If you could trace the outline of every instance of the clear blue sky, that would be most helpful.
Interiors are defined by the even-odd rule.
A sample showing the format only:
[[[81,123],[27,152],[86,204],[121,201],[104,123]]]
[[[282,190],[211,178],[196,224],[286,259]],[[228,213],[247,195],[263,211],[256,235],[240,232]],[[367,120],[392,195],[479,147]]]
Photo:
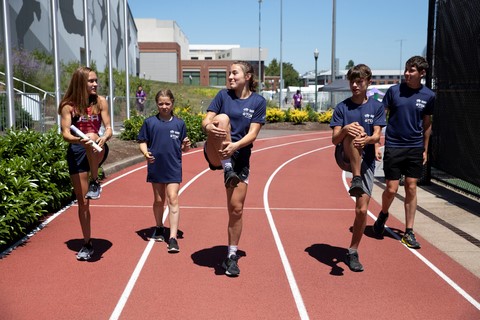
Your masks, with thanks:
[[[339,60],[340,69],[344,69],[349,60],[369,65],[373,69],[399,69],[410,56],[423,54],[427,42],[428,0],[336,0],[336,56]],[[318,60],[318,70],[329,70],[331,62],[332,28],[332,0],[283,0],[283,15],[281,20],[280,7],[281,0],[263,0],[261,4],[261,47],[269,50],[267,64],[275,57],[279,62],[282,51],[282,61],[292,63],[295,69],[301,74],[315,69],[314,52],[317,47],[320,53]],[[190,44],[236,44],[248,48],[259,48],[259,0],[234,1],[230,0],[127,0],[134,18],[153,18],[161,20],[175,20],[188,39]],[[280,50],[280,24],[282,27],[282,50]],[[402,46],[402,62],[400,62],[400,42]]]

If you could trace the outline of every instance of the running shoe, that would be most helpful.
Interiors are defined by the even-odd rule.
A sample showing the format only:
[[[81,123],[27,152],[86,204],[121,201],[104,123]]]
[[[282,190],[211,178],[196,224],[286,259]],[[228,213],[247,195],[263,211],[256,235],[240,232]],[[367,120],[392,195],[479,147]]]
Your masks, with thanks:
[[[91,243],[87,243],[89,244],[84,244],[83,246],[77,254],[76,258],[80,261],[85,261],[90,260],[94,252],[94,251],[93,247]]]
[[[351,254],[349,253],[347,253],[345,260],[345,262],[352,272],[360,272],[364,271],[363,265],[359,262],[359,257],[357,252]]]
[[[234,277],[238,276],[240,274],[240,270],[238,266],[238,261],[239,257],[236,255],[231,255],[231,256],[223,261],[222,266],[225,269],[225,273],[227,276]]]
[[[169,253],[178,253],[180,251],[179,248],[177,240],[174,238],[170,238],[168,242],[168,244],[167,248]]]
[[[383,213],[381,210],[373,226],[373,230],[376,235],[382,235],[385,229],[385,224],[388,219],[388,213]]]
[[[350,196],[355,197],[361,197],[363,193],[365,193],[362,187],[362,178],[359,176],[355,176],[352,178],[351,185],[349,192]]]
[[[417,249],[421,248],[420,244],[417,241],[413,232],[414,231],[405,233],[401,240],[401,242],[407,246],[408,247],[413,249]]]
[[[90,181],[88,191],[85,197],[87,199],[89,199],[96,200],[100,198],[100,193],[101,195],[102,188],[99,182],[95,180],[96,181]]]
[[[240,181],[240,179],[236,173],[233,169],[229,168],[229,169],[224,170],[224,179],[225,187],[228,188],[233,188],[237,187],[237,186]]]
[[[154,234],[152,235],[151,239],[158,242],[164,242],[165,240],[165,235],[164,237],[165,232],[165,228],[163,227],[156,227],[155,230]]]

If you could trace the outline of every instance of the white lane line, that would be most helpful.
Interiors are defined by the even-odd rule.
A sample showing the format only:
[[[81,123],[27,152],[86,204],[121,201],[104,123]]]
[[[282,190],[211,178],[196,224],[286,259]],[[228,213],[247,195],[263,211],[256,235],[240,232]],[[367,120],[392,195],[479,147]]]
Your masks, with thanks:
[[[120,298],[111,316],[110,315],[110,320],[115,320],[119,318],[128,299],[142,270],[145,263],[150,253],[153,246],[153,240],[150,240],[145,249],[143,254],[130,278],[125,289]],[[186,184],[183,186],[179,192],[179,197],[182,193],[188,187],[196,180],[201,176],[210,170],[208,168],[198,174]],[[269,147],[257,150],[255,151],[262,151],[277,147],[289,145],[296,143],[300,143],[303,141],[297,141],[295,142],[287,143],[276,146]],[[167,208],[163,215],[163,221],[165,221],[168,213]],[[311,139],[305,141],[319,140],[318,138],[316,139]],[[308,316],[304,319],[308,319]]]
[[[155,241],[151,239],[148,243],[129,280],[112,314],[109,319],[114,320],[119,318],[128,299],[135,285],[138,278],[149,255],[153,247]],[[205,170],[199,173],[180,189],[179,196],[182,194],[185,189],[189,186],[196,180],[205,173],[209,171],[209,169],[205,169]],[[167,211],[165,209],[163,218],[164,222],[167,215]]]
[[[333,211],[352,211],[352,208],[314,208],[294,207],[296,208],[290,207],[278,207],[274,208],[270,208],[271,210],[286,211],[297,211],[301,212],[308,211],[324,211],[328,212]],[[138,208],[142,209],[147,208],[151,208],[151,205],[127,205],[118,204],[114,205],[90,205],[90,207],[105,208]],[[225,207],[201,206],[180,206],[179,209],[200,209],[225,210]],[[244,207],[244,210],[249,211],[259,210],[264,211],[265,207]],[[77,206],[76,204],[72,206]]]
[[[476,308],[480,311],[480,303],[477,301],[455,282],[424,256],[417,251],[419,250],[411,249],[402,244],[400,245],[408,250],[418,258],[424,263],[441,278]],[[397,240],[401,238],[386,225],[385,224],[385,230],[393,237]],[[342,170],[342,180],[345,188],[348,192],[349,188],[348,184],[346,180],[346,172]],[[377,218],[369,209],[367,212],[370,217],[376,222]],[[351,197],[353,201],[355,201],[355,197]]]
[[[273,179],[278,172],[284,167],[291,162],[305,155],[322,150],[333,147],[333,145],[331,146],[324,147],[307,152],[297,156],[285,162],[275,170],[268,180],[266,185],[264,189],[263,197],[265,208],[265,212],[282,262],[290,287],[301,319],[309,319],[309,317],[299,289],[296,282],[295,278],[286,253],[284,248],[274,221],[272,215],[269,204],[268,198],[269,188]]]

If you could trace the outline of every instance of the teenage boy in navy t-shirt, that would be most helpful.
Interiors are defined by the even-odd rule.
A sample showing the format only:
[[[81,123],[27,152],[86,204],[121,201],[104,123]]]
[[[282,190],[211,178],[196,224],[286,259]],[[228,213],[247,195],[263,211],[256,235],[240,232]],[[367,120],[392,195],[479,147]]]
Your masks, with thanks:
[[[375,150],[375,144],[379,142],[382,127],[386,126],[385,111],[381,103],[372,97],[368,98],[366,94],[372,75],[370,68],[362,63],[350,69],[347,74],[350,85],[352,96],[338,104],[334,111],[330,125],[332,129],[332,143],[336,145],[335,155],[338,165],[344,170],[352,172],[353,177],[349,193],[356,198],[355,209],[355,216],[351,241],[345,261],[348,266],[352,271],[359,272],[364,270],[362,265],[359,261],[358,248],[366,226],[368,206],[372,194],[376,155]]]
[[[382,209],[373,228],[374,232],[379,235],[383,233],[388,215],[388,211],[398,189],[400,176],[405,175],[405,215],[406,229],[401,241],[409,248],[419,249],[420,245],[416,240],[413,230],[414,221],[417,204],[417,181],[422,176],[423,168],[427,161],[427,153],[432,124],[431,117],[434,108],[435,94],[428,88],[421,84],[421,80],[425,75],[429,66],[426,60],[420,56],[414,56],[406,62],[404,71],[405,83],[390,87],[383,99],[383,103],[388,114],[388,123],[386,131],[384,158],[384,168],[386,183],[386,188],[382,195]]]

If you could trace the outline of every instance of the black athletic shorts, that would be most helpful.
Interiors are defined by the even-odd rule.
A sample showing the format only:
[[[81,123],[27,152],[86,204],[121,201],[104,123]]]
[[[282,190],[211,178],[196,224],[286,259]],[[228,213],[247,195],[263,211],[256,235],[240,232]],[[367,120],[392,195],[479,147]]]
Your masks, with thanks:
[[[249,173],[251,150],[250,148],[243,148],[234,152],[233,157],[232,155],[231,160],[233,167],[234,171],[236,172],[239,177],[241,181],[248,181]],[[213,166],[208,158],[206,151],[207,142],[205,142],[204,147],[204,156],[211,170],[223,170],[223,166]]]
[[[70,144],[67,151],[67,161],[69,169],[69,175],[90,171],[88,160],[85,147],[81,144]],[[109,148],[107,144],[104,144],[103,148],[105,151],[104,156],[102,160],[99,165],[100,167],[107,157],[109,152]]]
[[[418,179],[422,177],[423,171],[423,156],[424,148],[399,148],[385,147],[383,159],[383,167],[386,180],[399,180],[402,174],[406,177],[416,178]]]

